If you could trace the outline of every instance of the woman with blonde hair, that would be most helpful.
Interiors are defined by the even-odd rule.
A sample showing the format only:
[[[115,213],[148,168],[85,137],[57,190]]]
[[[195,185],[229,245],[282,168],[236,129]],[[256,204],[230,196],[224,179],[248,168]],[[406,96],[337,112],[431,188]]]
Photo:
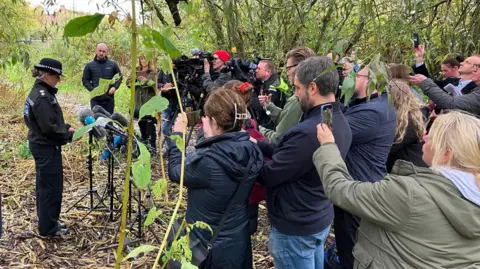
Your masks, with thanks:
[[[389,153],[387,161],[387,171],[390,172],[393,167],[395,162],[400,159],[411,162],[418,167],[428,167],[422,159],[422,137],[426,134],[424,117],[421,110],[421,104],[410,90],[407,84],[400,80],[392,80],[389,84],[389,91],[395,111],[396,117],[396,133],[394,143]]]
[[[457,111],[453,111],[439,115],[433,124],[429,134],[424,137],[423,159],[431,168],[416,167],[409,162],[398,161],[390,174],[380,181],[374,183],[353,181],[334,142],[334,137],[326,125],[317,125],[317,137],[321,146],[314,154],[314,162],[321,179],[327,197],[336,205],[361,218],[357,241],[353,253],[355,260],[355,268],[454,268],[471,269],[478,268],[480,258],[480,119]]]
[[[423,98],[421,94],[411,87],[410,82],[410,77],[411,69],[407,66],[403,64],[400,64],[392,63],[388,65],[388,71],[391,79],[398,80],[399,80],[403,82],[408,85],[409,85],[409,89],[415,97],[419,99],[423,107]]]

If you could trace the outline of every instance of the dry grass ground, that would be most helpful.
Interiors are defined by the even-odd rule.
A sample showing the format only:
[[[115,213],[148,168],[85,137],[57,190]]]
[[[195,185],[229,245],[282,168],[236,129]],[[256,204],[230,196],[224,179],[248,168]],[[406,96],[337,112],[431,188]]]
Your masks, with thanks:
[[[27,130],[23,122],[22,112],[25,96],[17,93],[0,84],[0,96],[4,99],[0,103],[0,189],[2,193],[3,235],[0,241],[0,268],[112,268],[115,260],[115,249],[99,250],[99,248],[110,245],[115,242],[119,224],[118,220],[109,223],[102,238],[98,238],[107,218],[101,212],[94,212],[81,221],[87,212],[74,209],[68,213],[64,212],[88,191],[88,171],[85,164],[88,151],[87,138],[63,147],[64,183],[63,203],[61,218],[69,226],[70,234],[61,238],[50,239],[38,236],[35,202],[35,166],[32,158],[23,158],[22,148],[25,146]],[[161,199],[154,201],[164,214],[151,226],[151,230],[144,233],[142,244],[160,244],[156,242],[154,235],[162,239],[173,208],[172,202],[177,199],[178,189],[174,184],[168,184],[170,204]],[[273,268],[273,262],[267,250],[269,227],[265,208],[261,206],[259,231],[253,240],[255,267],[260,269]],[[82,107],[77,104],[78,100],[85,100],[84,96],[62,94],[59,99],[64,109],[66,120],[78,126],[74,111]],[[95,172],[94,185],[102,194],[106,184],[107,165],[97,159],[102,148],[95,148],[94,168]],[[152,255],[148,255],[123,263],[123,268],[151,268],[154,259]],[[117,165],[115,174],[116,190],[120,197],[122,194],[124,174]],[[161,170],[157,159],[152,164],[152,171],[154,178],[159,178]],[[120,202],[116,201],[114,205],[118,206]],[[185,210],[183,202],[181,212]],[[82,204],[87,206],[87,199]],[[124,160],[119,161],[124,165]]]

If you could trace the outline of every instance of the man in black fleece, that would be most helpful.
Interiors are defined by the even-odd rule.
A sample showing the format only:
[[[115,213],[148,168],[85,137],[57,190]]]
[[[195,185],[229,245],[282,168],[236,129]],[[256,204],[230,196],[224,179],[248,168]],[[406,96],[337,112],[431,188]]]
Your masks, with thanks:
[[[275,268],[282,268],[323,269],[324,257],[324,244],[334,217],[332,204],[326,197],[318,174],[312,160],[313,153],[320,146],[316,138],[316,125],[322,122],[321,109],[322,105],[328,104],[332,106],[334,136],[343,157],[347,154],[351,141],[351,133],[349,125],[340,108],[340,104],[334,100],[338,82],[338,75],[335,69],[329,72],[321,73],[333,66],[333,61],[326,56],[309,58],[303,61],[297,66],[294,85],[303,113],[300,122],[285,133],[278,143],[274,144],[262,141],[257,142],[265,157],[272,159],[265,163],[258,181],[267,187],[267,202],[268,214],[272,227],[269,242],[269,250],[275,261]]]
[[[112,114],[114,110],[114,94],[121,84],[122,79],[120,70],[116,62],[108,59],[108,49],[107,44],[101,43],[96,46],[96,55],[93,61],[89,62],[84,69],[82,80],[84,87],[89,91],[94,90],[99,84],[100,78],[105,79],[112,79],[116,74],[120,74],[120,79],[113,84],[109,86],[109,88],[103,95],[97,96],[91,99],[91,106],[92,110],[95,105],[99,105]]]

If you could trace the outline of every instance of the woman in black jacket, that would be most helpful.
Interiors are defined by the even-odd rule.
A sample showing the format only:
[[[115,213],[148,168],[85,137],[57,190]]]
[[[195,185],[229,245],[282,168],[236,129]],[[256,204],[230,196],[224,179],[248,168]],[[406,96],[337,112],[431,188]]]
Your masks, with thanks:
[[[415,165],[421,167],[427,167],[427,165],[422,158],[422,145],[423,147],[422,137],[426,134],[424,117],[421,108],[421,104],[417,97],[412,93],[408,84],[400,80],[392,80],[389,84],[389,89],[396,115],[396,133],[394,143],[389,153],[387,161],[387,171],[390,173],[396,160],[400,159],[411,162]]]
[[[240,131],[246,117],[246,105],[242,98],[234,92],[220,87],[210,93],[204,107],[203,128],[206,139],[197,144],[194,151],[188,154],[185,162],[184,183],[188,190],[188,201],[186,215],[186,222],[191,223],[198,221],[206,222],[215,232],[230,200],[238,187],[240,188],[236,196],[232,207],[218,236],[211,249],[212,261],[206,268],[214,268],[245,269],[252,268],[252,258],[248,216],[248,199],[253,186],[263,164],[263,156],[257,145],[249,141],[249,133]],[[169,169],[169,176],[172,181],[179,182],[181,169],[181,152],[176,146],[174,141],[169,141],[168,145]],[[204,242],[205,246],[209,242],[212,236],[210,231],[195,228],[192,232]],[[181,120],[177,120],[173,128],[176,135],[183,130]]]

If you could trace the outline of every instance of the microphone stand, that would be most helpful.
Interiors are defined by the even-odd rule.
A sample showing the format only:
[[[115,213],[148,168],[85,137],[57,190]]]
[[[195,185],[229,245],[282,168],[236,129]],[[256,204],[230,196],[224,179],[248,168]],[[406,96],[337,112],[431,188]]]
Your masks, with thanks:
[[[90,130],[89,135],[89,153],[87,159],[87,168],[89,172],[89,188],[87,192],[69,208],[66,212],[67,213],[74,208],[81,210],[88,210],[88,213],[79,221],[83,221],[91,212],[96,211],[104,211],[107,207],[103,201],[104,199],[98,194],[97,190],[93,188],[93,175],[94,177],[93,168],[93,159],[92,155],[93,139],[93,134]],[[77,205],[82,201],[89,196],[89,207]],[[94,206],[94,196],[99,200],[98,204]],[[103,207],[99,207],[102,203]]]

